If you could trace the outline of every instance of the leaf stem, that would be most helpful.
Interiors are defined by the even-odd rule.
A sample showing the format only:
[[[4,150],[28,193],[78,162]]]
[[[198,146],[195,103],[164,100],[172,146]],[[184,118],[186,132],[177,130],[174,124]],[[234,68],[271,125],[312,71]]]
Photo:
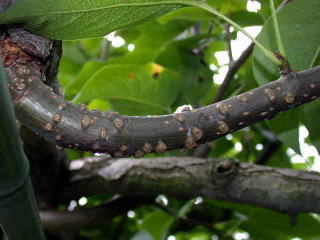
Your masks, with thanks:
[[[309,66],[309,68],[311,68],[315,65],[318,58],[320,54],[320,46],[319,46],[311,62]]]
[[[269,0],[271,12],[272,13],[272,17],[273,21],[275,34],[279,51],[282,56],[286,58],[286,54],[283,43],[281,38],[280,31],[277,19],[276,12],[273,0]]]
[[[194,6],[210,12],[219,17],[231,25],[235,28],[240,31],[256,44],[257,47],[261,49],[261,50],[266,56],[268,58],[274,63],[279,66],[281,63],[279,59],[277,59],[273,52],[268,49],[264,46],[246,31],[246,30],[236,23],[229,18],[222,14],[218,11],[203,1],[194,1],[178,0],[176,1],[172,1],[174,2],[186,5]]]

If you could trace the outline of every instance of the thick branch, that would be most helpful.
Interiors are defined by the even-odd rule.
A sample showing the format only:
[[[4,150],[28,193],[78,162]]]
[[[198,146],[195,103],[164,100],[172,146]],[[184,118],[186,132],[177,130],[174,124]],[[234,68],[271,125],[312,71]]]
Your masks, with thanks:
[[[304,212],[311,212],[320,213],[320,174],[312,172],[289,170],[243,163],[239,164],[233,159],[215,159],[183,158],[162,158],[138,160],[126,159],[112,160],[107,157],[99,159],[89,159],[72,162],[70,168],[73,174],[71,182],[62,193],[61,197],[70,198],[103,193],[122,193],[127,195],[146,196],[153,196],[161,193],[180,198],[191,198],[199,196],[249,204],[271,209],[292,215]]]
[[[181,148],[194,148],[196,144],[213,140],[259,121],[272,118],[279,113],[286,110],[311,101],[319,97],[320,79],[320,67],[290,75],[268,84],[250,91],[209,106],[183,113],[160,116],[134,117],[120,115],[112,113],[102,113],[98,111],[88,111],[85,107],[67,102],[61,97],[57,95],[47,86],[43,84],[43,69],[40,60],[29,55],[7,37],[6,39],[1,41],[1,50],[10,84],[9,85],[15,106],[16,114],[23,124],[42,136],[63,147],[72,147],[77,149],[98,152],[107,152],[117,156],[125,156],[134,155],[141,158],[145,153],[154,152],[162,153],[166,150]]]

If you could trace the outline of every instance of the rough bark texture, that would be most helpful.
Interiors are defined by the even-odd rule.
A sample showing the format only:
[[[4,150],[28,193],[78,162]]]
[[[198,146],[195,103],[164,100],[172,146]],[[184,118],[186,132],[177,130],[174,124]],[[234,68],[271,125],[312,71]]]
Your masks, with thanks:
[[[180,198],[191,198],[200,196],[235,202],[245,203],[271,209],[294,216],[299,213],[306,212],[320,213],[320,193],[319,189],[320,179],[320,173],[282,169],[243,163],[239,163],[233,159],[218,159],[180,158],[164,158],[137,160],[127,159],[118,159],[114,160],[106,158],[93,158],[72,162],[70,166],[73,176],[71,182],[63,191],[62,198],[72,198],[89,195],[105,193],[122,193],[127,195],[154,196],[161,193]]]
[[[277,114],[286,110],[311,101],[319,97],[320,80],[320,67],[306,71],[292,74],[264,86],[209,106],[183,113],[162,116],[142,117],[135,117],[123,116],[112,113],[102,113],[98,111],[89,111],[83,106],[65,102],[63,98],[55,94],[52,89],[43,83],[45,76],[42,63],[40,58],[35,58],[15,44],[9,36],[0,42],[2,55],[10,83],[10,88],[17,115],[23,124],[42,136],[62,147],[70,147],[82,150],[98,152],[107,152],[117,156],[125,156],[134,155],[141,158],[145,153],[154,152],[162,153],[167,150],[186,147],[193,148],[199,143],[210,141],[262,120],[273,118]]]

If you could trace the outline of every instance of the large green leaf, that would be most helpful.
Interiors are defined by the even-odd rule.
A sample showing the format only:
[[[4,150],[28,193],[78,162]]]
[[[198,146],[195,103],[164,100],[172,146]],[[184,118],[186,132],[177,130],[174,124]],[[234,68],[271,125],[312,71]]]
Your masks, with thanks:
[[[84,86],[76,98],[75,102],[86,102],[95,98],[108,100],[115,110],[125,114],[132,115],[159,114],[171,112],[171,106],[181,91],[181,78],[179,74],[173,71],[165,69],[156,77],[153,76],[153,65],[142,66],[136,65],[115,64],[107,66],[98,71]]]
[[[305,125],[309,131],[309,133],[310,139],[313,145],[317,148],[318,152],[320,152],[320,125],[319,127],[320,120],[320,116],[319,112],[320,108],[320,102],[316,100],[316,102],[309,103],[304,109],[304,121]]]
[[[174,0],[106,0],[49,0],[20,0],[4,13],[0,17],[0,24],[19,23],[23,23],[30,31],[55,39],[70,40],[99,37],[103,36],[110,32],[120,28],[133,26],[162,15],[182,5],[175,4]]]
[[[72,99],[81,89],[85,83],[89,80],[91,76],[103,67],[110,64],[146,64],[154,61],[156,57],[165,47],[167,42],[169,42],[191,25],[184,21],[176,21],[165,24],[160,24],[155,21],[151,21],[140,26],[120,32],[120,35],[126,40],[128,44],[134,44],[135,48],[132,52],[127,51],[126,54],[118,56],[119,55],[114,56],[112,48],[110,51],[110,55],[107,62],[91,61],[87,62],[78,73],[75,79],[66,86],[65,95],[68,99]],[[133,34],[135,37],[131,38]]]
[[[308,68],[313,60],[319,46],[320,30],[317,19],[320,19],[320,5],[318,0],[296,0],[290,3],[277,14],[282,39],[283,39],[285,49],[290,63],[297,72]],[[274,119],[270,123],[271,128],[283,142],[299,153],[300,153],[298,136],[299,116],[299,110],[291,110]],[[266,83],[279,77],[279,72],[277,68],[257,47],[254,52],[254,64],[253,66],[255,78],[260,85],[266,84]],[[264,25],[262,33],[259,35],[258,40],[270,49],[274,51],[278,51],[275,38],[272,20],[271,19]]]
[[[93,61],[88,61],[88,62],[84,64],[80,71],[78,73],[75,79],[68,84],[65,89],[65,95],[67,99],[70,99],[76,95],[81,89],[88,79],[96,72],[104,66],[107,64],[105,62]]]

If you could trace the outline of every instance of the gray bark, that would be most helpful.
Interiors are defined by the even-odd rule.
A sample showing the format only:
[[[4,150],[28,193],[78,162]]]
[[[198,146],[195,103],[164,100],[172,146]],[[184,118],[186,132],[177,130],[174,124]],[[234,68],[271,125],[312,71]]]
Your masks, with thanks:
[[[123,116],[113,113],[102,113],[98,111],[89,111],[83,106],[67,102],[50,88],[43,83],[45,75],[40,60],[27,53],[13,42],[12,38],[8,37],[1,41],[1,52],[9,79],[9,84],[17,116],[23,124],[40,135],[62,147],[69,147],[86,151],[101,152],[107,152],[115,156],[125,156],[134,155],[142,158],[146,153],[153,152],[161,153],[167,150],[182,148],[195,148],[197,144],[213,140],[260,121],[272,118],[281,112],[314,100],[319,97],[320,81],[320,66],[303,72],[294,73],[263,86],[203,108],[171,115],[138,117],[130,116]]]
[[[233,159],[221,159],[179,158],[175,157],[138,160],[128,159],[112,159],[106,157],[102,158],[93,158],[72,162],[70,166],[72,173],[71,183],[64,190],[61,196],[64,200],[84,196],[106,193],[117,193],[136,196],[154,196],[162,194],[179,198],[191,198],[199,196],[234,202],[244,203],[270,209],[293,216],[303,212],[311,212],[320,213],[320,174],[313,172],[300,171],[262,166],[252,164],[240,163]]]

